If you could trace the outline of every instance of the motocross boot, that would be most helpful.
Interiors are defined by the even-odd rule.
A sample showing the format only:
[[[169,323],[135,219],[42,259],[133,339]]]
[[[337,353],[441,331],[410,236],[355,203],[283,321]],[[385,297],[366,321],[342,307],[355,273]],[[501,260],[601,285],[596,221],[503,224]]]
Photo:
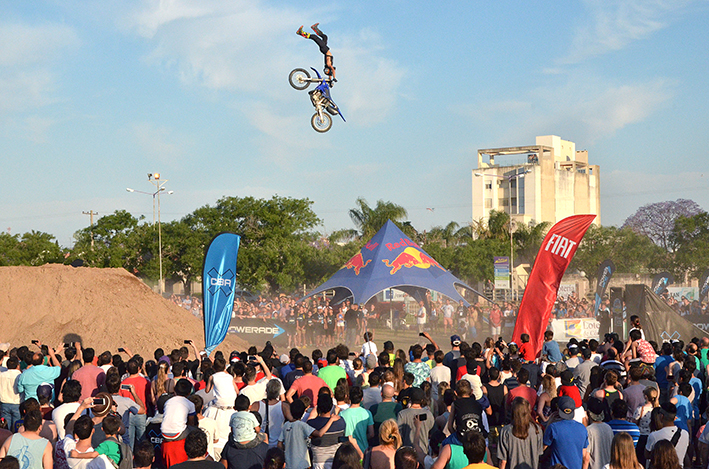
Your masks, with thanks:
[[[303,31],[303,26],[302,24],[296,32],[296,34],[301,36],[305,38],[309,38],[311,34]]]
[[[316,23],[312,25],[311,28],[317,35],[322,36],[323,36],[323,34],[318,28],[319,23]]]

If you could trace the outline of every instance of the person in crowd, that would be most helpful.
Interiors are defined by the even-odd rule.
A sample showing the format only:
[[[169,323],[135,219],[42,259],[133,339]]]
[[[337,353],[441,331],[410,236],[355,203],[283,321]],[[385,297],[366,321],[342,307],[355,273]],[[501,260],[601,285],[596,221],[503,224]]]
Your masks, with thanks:
[[[21,374],[18,357],[10,356],[5,363],[6,368],[0,371],[0,416],[6,421],[8,428],[13,429],[16,422],[20,420],[20,405],[22,396],[17,387],[17,381]]]
[[[651,420],[653,409],[659,406],[659,391],[653,387],[646,387],[643,393],[645,401],[643,405],[639,407],[633,412],[632,421],[638,425],[640,433],[637,446],[637,454],[639,463],[644,466],[646,458],[644,450],[649,436],[652,431],[651,424]]]
[[[479,431],[469,431],[466,435],[462,442],[465,456],[468,458],[469,465],[464,468],[469,469],[495,469],[495,467],[483,462],[486,454],[486,445],[484,437]]]
[[[651,458],[654,446],[658,442],[662,440],[667,440],[671,442],[676,452],[680,466],[683,466],[685,457],[690,441],[689,433],[675,425],[675,421],[677,413],[677,407],[673,404],[668,402],[663,404],[652,412],[656,412],[659,416],[658,428],[650,433],[644,448],[646,458]]]
[[[131,449],[138,440],[131,439],[130,426],[130,419],[132,415],[146,415],[146,410],[145,405],[138,395],[132,384],[121,384],[120,378],[116,369],[110,368],[106,378],[106,388],[116,406],[115,412],[121,417],[123,426],[127,431],[127,435],[125,435],[125,441]],[[119,394],[121,387],[131,395],[131,398],[125,397]]]
[[[29,365],[21,374],[16,381],[17,390],[22,394],[24,400],[32,398],[38,399],[37,388],[44,383],[52,383],[61,375],[61,364],[58,360],[53,349],[49,346],[47,349],[53,366],[48,366],[44,364],[45,358],[41,352],[37,352],[31,355]],[[36,343],[41,348],[42,344]]]
[[[607,469],[642,469],[642,467],[637,460],[632,438],[630,435],[624,432],[621,432],[614,435],[611,447],[610,461]]]
[[[175,469],[223,469],[223,465],[208,459],[208,437],[201,429],[195,429],[188,434],[185,439],[185,451],[188,458],[187,461],[171,466]]]
[[[467,431],[484,431],[483,416],[484,410],[482,406],[472,394],[473,390],[468,380],[459,380],[456,386],[456,391],[457,399],[452,403],[448,425],[448,429],[451,434],[455,434],[460,442]]]
[[[394,389],[390,384],[386,384],[382,387],[381,396],[381,402],[372,406],[370,410],[374,424],[374,434],[377,435],[380,427],[383,422],[391,419],[396,420],[400,411],[403,409],[402,405],[394,399]]]
[[[588,452],[590,459],[589,469],[601,469],[610,462],[611,447],[613,439],[613,430],[608,424],[604,423],[606,408],[606,404],[602,399],[595,397],[590,397],[586,403],[588,424],[587,428],[589,445],[588,446]]]
[[[97,446],[93,452],[86,452],[80,453],[75,449],[69,453],[69,457],[81,459],[94,459],[103,456],[108,460],[109,467],[112,462],[117,468],[120,464],[122,459],[122,453],[120,444],[118,440],[119,434],[121,427],[121,420],[119,416],[113,414],[109,414],[102,420],[102,430],[106,437],[104,441]]]
[[[196,410],[193,403],[187,398],[193,390],[192,384],[186,380],[179,380],[175,385],[175,396],[169,398],[165,404],[165,409],[161,429],[164,440],[173,441],[184,439],[188,424],[192,426],[196,426]]]
[[[500,469],[537,469],[540,457],[543,450],[543,432],[540,425],[533,418],[529,401],[522,397],[517,397],[511,402],[512,423],[502,428],[497,445],[497,457]]]
[[[37,409],[28,411],[24,416],[23,423],[24,430],[16,433],[5,441],[0,449],[0,459],[10,456],[17,458],[20,463],[20,469],[53,469],[52,444],[48,440],[40,436],[40,432],[42,424],[42,416],[40,411]]]
[[[94,363],[95,359],[95,353],[93,348],[82,349],[77,341],[77,354],[81,353],[83,361],[83,365],[76,371],[72,375],[72,380],[76,380],[80,382],[82,391],[80,401],[82,401],[88,397],[93,397],[98,394],[99,390],[105,384],[105,372]]]
[[[574,384],[578,387],[581,396],[586,396],[586,391],[590,383],[590,379],[592,370],[597,365],[592,359],[591,361],[592,352],[590,348],[583,348],[581,351],[581,356],[583,357],[583,361],[573,370]]]
[[[339,379],[343,378],[347,379],[347,373],[339,364],[340,360],[335,349],[332,349],[327,352],[326,357],[328,365],[325,367],[320,369],[317,376],[332,390],[334,390]]]
[[[537,392],[528,385],[529,373],[527,369],[521,368],[517,374],[517,378],[519,385],[515,388],[509,391],[506,397],[506,408],[511,409],[512,402],[515,398],[520,397],[528,401],[529,405],[532,410],[532,418],[536,419],[536,410]]]
[[[285,423],[281,434],[278,441],[278,447],[285,451],[286,459],[286,465],[288,469],[308,469],[311,465],[307,444],[310,437],[321,437],[326,434],[332,424],[339,417],[334,414],[330,416],[327,423],[317,430],[301,420],[306,409],[306,407],[302,400],[296,399],[290,406],[291,413],[294,420]],[[242,467],[238,464],[235,468]],[[265,444],[267,450],[268,445]]]
[[[349,408],[343,410],[340,414],[345,422],[346,427],[345,436],[352,436],[356,441],[357,446],[362,452],[366,451],[369,445],[368,440],[374,437],[374,422],[371,412],[361,407],[361,402],[363,394],[360,387],[354,386],[349,392],[350,404]]]
[[[310,398],[313,406],[317,406],[319,390],[324,386],[329,386],[327,382],[319,376],[313,375],[313,364],[306,358],[303,363],[303,369],[304,375],[298,379],[294,381],[290,388],[286,394],[285,398],[288,403],[292,403],[296,399],[306,396]],[[320,375],[331,366],[340,370],[343,375],[344,371],[336,365],[337,357],[333,350],[333,356],[328,351],[328,360],[334,356],[335,363],[319,370]]]
[[[544,451],[549,451],[550,465],[560,464],[569,469],[585,469],[590,462],[588,433],[584,425],[574,420],[576,406],[573,399],[568,396],[561,396],[558,400],[558,420],[549,424],[545,430],[543,439]]]
[[[207,437],[207,451],[212,459],[218,460],[215,450],[214,445],[217,439],[216,436],[216,421],[210,418],[205,417],[203,414],[204,401],[200,395],[195,393],[189,396],[188,399],[195,405],[197,422],[198,421],[198,428],[205,433]]]
[[[640,431],[638,425],[628,420],[628,404],[626,400],[618,399],[611,406],[611,410],[612,420],[607,422],[613,431],[614,435],[623,432],[627,433],[631,436],[634,445],[637,445],[640,435]]]
[[[259,355],[255,355],[256,364],[248,364],[244,373],[244,380],[247,385],[240,389],[240,394],[247,396],[252,403],[266,398],[266,385],[272,376],[269,366],[265,362],[263,358]],[[257,365],[262,370],[265,376],[261,379],[257,381]]]
[[[55,408],[52,413],[52,419],[57,429],[58,439],[63,439],[66,435],[64,422],[67,415],[73,415],[80,405],[79,400],[81,396],[81,384],[75,380],[68,380],[64,385],[62,391],[62,404]]]
[[[680,460],[678,456],[678,452],[670,440],[662,439],[664,440],[658,440],[657,444],[654,446],[649,459],[650,463],[647,469],[680,469],[684,466],[680,465]]]
[[[382,402],[382,396],[381,375],[377,372],[372,371],[368,376],[368,382],[369,386],[363,389],[362,407],[371,411],[372,406]]]
[[[394,458],[397,451],[402,446],[402,440],[396,420],[392,419],[388,419],[382,423],[379,429],[379,445],[372,447],[369,463],[369,467],[380,469],[394,469],[395,463]]]
[[[134,469],[148,469],[152,467],[155,461],[155,452],[153,444],[147,439],[146,439],[139,442],[136,446],[133,452],[133,459],[134,457],[133,465]]]
[[[434,419],[432,414],[425,406],[425,393],[419,388],[412,388],[410,399],[410,406],[400,411],[397,417],[397,423],[402,439],[402,444],[406,446],[414,446],[423,460],[423,456],[428,453],[428,435],[434,424]],[[461,381],[467,383],[467,381]]]
[[[242,449],[252,448],[259,445],[265,441],[267,442],[265,433],[261,433],[261,424],[249,409],[251,404],[248,397],[243,394],[241,394],[236,397],[234,408],[235,412],[231,416],[230,423],[232,439],[235,446]]]
[[[329,429],[320,437],[311,437],[311,448],[313,459],[313,469],[331,469],[335,454],[340,445],[340,438],[345,436],[346,424],[344,419],[338,416],[334,420],[331,424]],[[329,422],[331,415],[332,404],[329,396],[325,395],[320,396],[316,407],[317,413],[317,417],[307,420],[307,424],[316,430],[320,430]]]
[[[333,460],[332,469],[363,469],[361,462],[363,455],[353,443],[346,443],[341,444],[337,451]]]
[[[413,361],[406,363],[404,367],[405,371],[413,374],[415,379],[413,385],[415,387],[420,387],[424,381],[430,381],[431,369],[427,364],[422,362],[423,349],[420,344],[415,344],[411,350]]]

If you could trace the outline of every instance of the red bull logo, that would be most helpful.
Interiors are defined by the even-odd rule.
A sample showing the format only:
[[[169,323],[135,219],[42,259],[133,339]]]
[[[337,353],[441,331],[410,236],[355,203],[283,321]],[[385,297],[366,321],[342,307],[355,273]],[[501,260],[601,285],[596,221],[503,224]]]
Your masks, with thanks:
[[[351,258],[341,269],[354,269],[355,275],[359,275],[361,269],[367,266],[371,262],[371,258],[364,263],[363,257],[361,252],[359,252]]]
[[[412,267],[417,267],[423,269],[427,269],[433,266],[443,269],[443,267],[435,260],[423,252],[413,247],[408,247],[393,260],[391,262],[387,259],[382,260],[387,267],[391,268],[390,274],[393,275],[403,267],[411,268]]]

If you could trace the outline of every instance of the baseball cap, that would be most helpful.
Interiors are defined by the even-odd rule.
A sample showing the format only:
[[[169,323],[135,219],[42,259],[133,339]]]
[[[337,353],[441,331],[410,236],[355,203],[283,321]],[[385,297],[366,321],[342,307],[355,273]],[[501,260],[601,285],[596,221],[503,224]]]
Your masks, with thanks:
[[[461,341],[461,340],[460,336],[456,335],[452,335],[450,339],[451,339],[451,343],[453,346],[457,346],[460,345]]]
[[[596,397],[590,397],[586,404],[586,409],[589,414],[594,421],[600,421],[604,420],[605,414],[605,404],[603,400]]]
[[[53,386],[49,384],[41,384],[41,385],[37,387],[36,392],[38,399],[45,398],[50,399],[52,398],[53,390]]]
[[[229,361],[232,363],[239,361],[240,361],[240,356],[238,352],[236,351],[232,351],[230,355],[230,357]]]
[[[285,354],[283,354],[279,357],[279,361],[283,364],[287,364],[290,362],[290,358],[289,355]]]
[[[567,420],[573,419],[575,411],[575,404],[572,398],[568,396],[561,396],[558,401],[558,414],[560,418]]]
[[[562,384],[567,386],[572,384],[574,379],[573,376],[573,372],[567,369],[561,373],[560,377]]]

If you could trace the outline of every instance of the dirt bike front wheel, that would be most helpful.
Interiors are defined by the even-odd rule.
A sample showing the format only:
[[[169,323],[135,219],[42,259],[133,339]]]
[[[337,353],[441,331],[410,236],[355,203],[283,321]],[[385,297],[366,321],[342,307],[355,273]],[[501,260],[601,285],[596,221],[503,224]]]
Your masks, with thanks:
[[[322,119],[317,112],[311,117],[311,124],[314,130],[321,133],[327,132],[331,128],[332,124],[332,119],[328,113],[322,113]]]
[[[304,69],[299,68],[291,71],[289,77],[289,82],[292,87],[297,90],[304,90],[308,88],[310,84],[310,75],[308,71]]]

